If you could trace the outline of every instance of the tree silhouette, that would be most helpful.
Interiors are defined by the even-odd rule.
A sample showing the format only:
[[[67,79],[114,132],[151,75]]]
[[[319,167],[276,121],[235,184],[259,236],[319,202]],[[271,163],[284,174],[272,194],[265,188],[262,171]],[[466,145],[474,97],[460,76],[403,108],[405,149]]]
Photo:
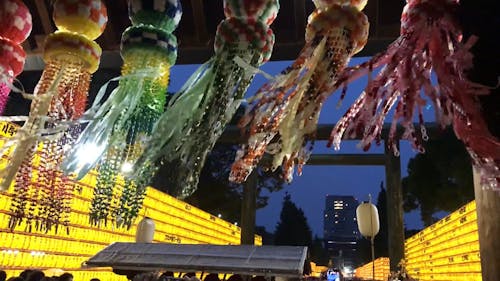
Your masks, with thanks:
[[[284,198],[282,209],[280,215],[280,220],[277,225],[275,232],[275,245],[304,246],[310,247],[312,244],[312,233],[303,211],[294,204],[291,200],[291,196],[287,193]]]
[[[280,220],[277,225],[274,235],[275,237],[275,245],[302,246],[307,246],[311,255],[312,243],[312,232],[302,209],[298,208],[291,200],[291,195],[287,193],[284,197],[282,209],[280,215]],[[304,274],[308,274],[312,271],[309,263],[310,259],[307,257],[304,267]]]
[[[330,258],[330,257],[327,250],[325,249],[324,244],[324,239],[317,236],[314,236],[310,250],[310,260],[314,262],[318,265],[327,265]]]
[[[404,209],[407,212],[420,208],[421,218],[425,226],[429,226],[438,220],[433,215],[439,211],[445,211],[450,212],[455,210],[466,203],[474,199],[474,193],[472,177],[472,170],[469,156],[462,143],[457,140],[451,129],[443,131],[441,138],[434,138],[428,141],[425,145],[426,153],[419,154],[410,160],[407,169],[409,175],[402,180],[404,203]]]

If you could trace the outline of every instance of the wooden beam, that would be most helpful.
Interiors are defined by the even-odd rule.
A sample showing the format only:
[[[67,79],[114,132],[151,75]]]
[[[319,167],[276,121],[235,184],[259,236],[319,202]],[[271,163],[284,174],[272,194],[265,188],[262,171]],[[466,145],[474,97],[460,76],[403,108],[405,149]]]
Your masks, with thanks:
[[[182,47],[181,46],[176,64],[200,64],[205,62],[213,56],[214,52],[212,45],[209,46],[196,46]],[[294,43],[277,43],[273,49],[272,61],[294,60],[296,58],[303,46],[304,42],[298,42]],[[108,69],[120,69],[122,65],[119,50],[107,50],[102,53],[100,67]],[[368,42],[363,51],[355,55],[357,56],[371,56],[385,49],[392,39],[373,39]],[[36,53],[28,54],[25,66],[25,71],[38,71],[43,70],[43,65],[37,64],[40,60],[41,55]]]
[[[243,193],[241,213],[241,230],[240,243],[243,245],[254,245],[256,212],[256,205],[258,178],[258,173],[254,170],[249,176],[247,180],[243,184]]]
[[[245,143],[248,137],[241,134],[241,129],[236,126],[228,126],[222,135],[219,139],[218,143],[238,144]],[[320,124],[317,126],[316,137],[316,141],[324,141],[329,139],[331,132],[335,125],[336,124]],[[434,137],[439,134],[440,130],[439,126],[435,123],[425,123],[427,133],[430,138]],[[389,132],[391,124],[390,123],[386,123],[383,128],[381,134],[382,134],[382,138],[386,138]],[[397,136],[401,136],[404,131],[402,127],[398,127],[396,134]],[[361,139],[361,136],[357,136],[351,139],[343,139],[346,140],[357,140]],[[418,128],[418,124],[414,124],[415,127]]]
[[[387,218],[389,231],[388,235],[390,266],[390,271],[397,271],[398,264],[404,257],[404,229],[403,206],[403,201],[401,181],[401,166],[400,157],[396,157],[390,148],[384,145],[385,149],[386,161],[385,169],[387,190]],[[399,142],[397,146],[399,147]]]
[[[385,154],[362,153],[364,154],[312,154],[306,164],[307,165],[319,166],[332,165],[339,165],[346,166],[344,165],[357,166],[383,166],[386,162],[386,158]],[[265,155],[262,160],[262,164],[264,166],[272,160],[271,155]]]
[[[306,15],[305,0],[294,0],[294,4],[293,2],[294,7],[295,25],[295,39],[299,41],[303,41],[304,39],[304,33],[306,26]]]
[[[45,2],[45,0],[34,0],[37,10],[38,14],[40,18],[44,32],[45,34],[49,34],[53,32],[53,30],[51,18],[48,13],[48,8]]]
[[[479,242],[479,247],[481,259],[481,272],[483,280],[499,280],[500,268],[500,217],[499,213],[500,207],[500,197],[498,191],[494,190],[487,186],[484,186],[481,182],[481,176],[477,167],[473,167],[473,172],[475,196]]]
[[[191,5],[193,10],[193,14],[195,30],[195,35],[198,45],[200,45],[204,46],[208,40],[208,34],[206,24],[206,20],[204,10],[204,5],[203,0],[191,0]]]

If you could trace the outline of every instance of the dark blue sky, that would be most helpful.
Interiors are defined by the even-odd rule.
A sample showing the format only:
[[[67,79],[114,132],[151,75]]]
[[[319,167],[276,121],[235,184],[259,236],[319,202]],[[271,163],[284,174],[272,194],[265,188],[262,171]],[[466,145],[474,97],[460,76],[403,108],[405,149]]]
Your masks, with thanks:
[[[273,232],[278,221],[285,192],[290,193],[293,201],[298,207],[302,208],[315,235],[322,237],[323,215],[326,194],[352,195],[360,201],[367,200],[369,192],[373,195],[375,201],[379,190],[380,182],[385,180],[384,166],[305,166],[302,176],[294,176],[294,180],[290,185],[286,185],[282,191],[271,194],[268,206],[257,212],[257,225],[265,226],[267,230]],[[338,92],[331,96],[324,105],[320,117],[320,123],[327,124],[335,123],[343,114],[352,102],[358,97],[366,83],[366,79],[361,79],[350,85],[346,98],[341,107],[337,108],[338,98]],[[175,65],[171,71],[171,81],[169,91],[178,91],[183,84],[198,66],[194,65]],[[325,142],[317,142],[314,152],[319,153],[365,153],[356,147],[357,141],[343,142],[340,152],[326,148]],[[401,142],[401,168],[403,178],[406,174],[406,167],[409,160],[415,153],[407,142]],[[261,69],[266,72],[273,75],[277,74],[290,64],[290,61],[282,61],[278,62],[268,62]],[[418,212],[413,212],[405,215],[405,223],[408,228],[422,228],[422,223]],[[262,75],[257,75],[246,96],[252,96],[256,91],[266,80]],[[434,114],[428,109],[425,113],[426,121],[434,121]],[[373,146],[368,153],[383,153],[383,147]],[[368,58],[354,58],[350,64],[359,64]]]

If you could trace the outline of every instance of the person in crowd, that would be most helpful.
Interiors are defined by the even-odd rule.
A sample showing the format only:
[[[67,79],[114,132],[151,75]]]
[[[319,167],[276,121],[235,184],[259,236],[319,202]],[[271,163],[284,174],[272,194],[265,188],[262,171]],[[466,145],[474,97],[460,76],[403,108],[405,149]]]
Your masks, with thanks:
[[[19,276],[21,278],[24,280],[25,280],[29,277],[27,276],[34,270],[27,269],[22,272],[21,273]]]
[[[174,275],[172,271],[167,271],[163,273],[162,273],[158,279],[158,281],[167,281],[172,278],[173,278]]]
[[[45,275],[42,271],[38,270],[33,270],[28,273],[26,278],[24,278],[24,280],[29,281],[42,281],[42,280],[45,276]],[[22,278],[22,273],[21,276]]]
[[[204,281],[221,281],[219,277],[218,278],[218,274],[212,273],[208,274],[204,279]]]
[[[63,273],[62,275],[58,277],[58,281],[73,281],[73,275],[69,273]]]
[[[11,277],[6,281],[24,281],[24,279],[20,277]]]
[[[235,275],[231,275],[227,280],[228,281],[243,281],[243,280],[242,276],[238,274],[233,274]]]

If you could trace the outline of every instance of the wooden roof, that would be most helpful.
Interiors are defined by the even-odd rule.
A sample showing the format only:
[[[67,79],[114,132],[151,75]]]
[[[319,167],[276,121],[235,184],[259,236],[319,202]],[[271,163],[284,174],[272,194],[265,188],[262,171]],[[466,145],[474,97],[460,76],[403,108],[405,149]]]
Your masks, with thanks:
[[[179,43],[179,49],[178,64],[201,64],[213,55],[213,41],[217,25],[224,19],[222,6],[223,0],[181,0],[183,8],[183,15],[179,27],[175,32]],[[308,15],[315,9],[311,0],[280,0],[281,7],[277,18],[271,27],[276,35],[276,42],[271,60],[291,60],[296,58],[304,43],[304,32]],[[370,20],[370,39],[364,50],[357,55],[361,56],[368,56],[382,50],[399,35],[400,15],[405,1],[399,0],[370,0],[364,11]],[[102,0],[107,4],[109,20],[105,32],[97,41],[104,51],[100,68],[119,68],[121,64],[118,50],[122,32],[130,25],[127,8],[127,0]],[[46,35],[54,31],[55,26],[52,20],[52,0],[25,0],[33,16],[33,30],[31,35],[24,46],[30,55],[25,70],[40,70],[44,67],[40,59],[40,55]]]

